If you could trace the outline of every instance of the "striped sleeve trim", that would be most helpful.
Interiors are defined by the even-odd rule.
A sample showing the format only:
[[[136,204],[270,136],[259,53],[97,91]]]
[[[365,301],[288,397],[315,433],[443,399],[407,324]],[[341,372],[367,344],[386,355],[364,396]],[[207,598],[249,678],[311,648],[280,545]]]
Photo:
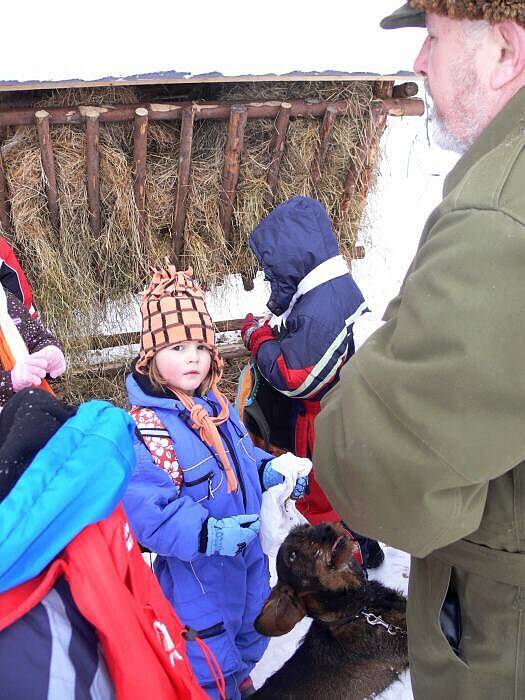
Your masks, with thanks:
[[[350,317],[346,319],[345,323],[342,329],[330,345],[324,354],[312,369],[305,381],[296,390],[279,390],[284,394],[292,398],[308,398],[315,394],[326,384],[333,379],[338,370],[346,359],[346,351],[339,359],[325,377],[321,378],[323,373],[333,359],[336,352],[344,342],[348,334],[348,330],[355,322],[368,308],[366,302],[363,302]]]

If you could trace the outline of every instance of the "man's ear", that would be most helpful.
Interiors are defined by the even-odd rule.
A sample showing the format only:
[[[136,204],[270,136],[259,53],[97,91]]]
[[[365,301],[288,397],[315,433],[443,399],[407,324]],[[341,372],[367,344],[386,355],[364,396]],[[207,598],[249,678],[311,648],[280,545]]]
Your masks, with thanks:
[[[492,34],[497,54],[497,59],[493,66],[490,78],[490,87],[494,90],[498,90],[503,88],[525,73],[525,29],[514,22],[510,21],[506,21],[493,25]]]
[[[255,621],[254,626],[259,633],[268,636],[280,636],[287,633],[305,616],[306,612],[301,602],[291,587],[286,584],[278,584],[273,589],[261,612]]]

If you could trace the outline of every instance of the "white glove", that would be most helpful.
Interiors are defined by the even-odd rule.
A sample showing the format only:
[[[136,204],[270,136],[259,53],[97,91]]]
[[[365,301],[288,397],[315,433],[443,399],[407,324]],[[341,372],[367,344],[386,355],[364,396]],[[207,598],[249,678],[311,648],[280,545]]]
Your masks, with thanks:
[[[52,378],[57,378],[63,374],[66,368],[66,363],[65,358],[61,350],[57,346],[51,345],[43,348],[32,355],[32,357],[41,357],[47,360],[46,371]]]
[[[14,392],[17,392],[24,388],[32,386],[39,386],[42,380],[46,375],[47,361],[45,357],[40,357],[36,355],[29,355],[17,362],[11,372],[11,379]]]

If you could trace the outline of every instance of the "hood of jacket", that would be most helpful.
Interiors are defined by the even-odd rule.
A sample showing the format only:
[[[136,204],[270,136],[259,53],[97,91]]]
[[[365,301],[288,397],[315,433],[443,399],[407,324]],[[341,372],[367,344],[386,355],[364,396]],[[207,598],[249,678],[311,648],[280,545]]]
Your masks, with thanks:
[[[321,203],[308,197],[296,196],[277,207],[256,226],[249,238],[249,244],[271,286],[271,295],[267,305],[270,311],[277,316],[281,315],[287,308],[301,280],[316,267],[327,260],[340,254],[327,212]]]
[[[103,401],[91,401],[80,406],[75,415],[67,420],[37,453],[0,504],[0,593],[37,576],[54,558],[83,528],[108,516],[120,501],[135,465],[135,458],[132,439],[134,423],[127,413]],[[14,453],[9,459],[16,460]]]

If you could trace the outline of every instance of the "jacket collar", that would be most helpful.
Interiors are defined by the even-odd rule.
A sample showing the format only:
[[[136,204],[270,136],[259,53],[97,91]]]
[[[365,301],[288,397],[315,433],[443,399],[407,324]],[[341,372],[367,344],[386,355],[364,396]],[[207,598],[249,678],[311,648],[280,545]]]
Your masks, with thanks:
[[[348,264],[342,256],[338,255],[324,261],[308,273],[299,283],[296,291],[284,313],[278,316],[273,315],[270,321],[270,326],[280,328],[282,324],[286,325],[286,321],[297,301],[307,293],[327,282],[336,278],[350,274],[350,270]]]
[[[472,146],[463,156],[446,178],[443,192],[444,198],[460,183],[470,169],[482,158],[501,143],[506,137],[525,132],[525,87],[522,87],[488,125]]]

